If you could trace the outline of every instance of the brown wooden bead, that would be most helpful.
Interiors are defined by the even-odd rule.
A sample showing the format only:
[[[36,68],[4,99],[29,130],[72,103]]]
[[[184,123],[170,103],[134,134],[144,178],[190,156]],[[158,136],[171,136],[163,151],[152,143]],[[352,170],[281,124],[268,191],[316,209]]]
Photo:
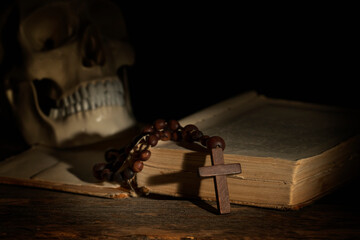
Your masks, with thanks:
[[[116,160],[120,154],[118,150],[114,149],[110,149],[106,151],[105,154],[105,159],[107,162],[111,162]]]
[[[152,147],[156,146],[158,142],[159,138],[155,135],[150,135],[147,140],[147,144],[151,146]]]
[[[207,135],[203,135],[200,139],[200,141],[203,146],[207,146],[206,141],[207,143],[207,140],[211,137]]]
[[[94,165],[93,168],[93,173],[94,177],[98,179],[99,180],[103,180],[102,173],[102,172],[105,168],[106,167],[106,163],[98,163]]]
[[[140,155],[140,159],[143,161],[145,161],[149,159],[150,159],[151,153],[149,150],[145,150],[141,151]]]
[[[196,131],[199,129],[194,125],[190,124],[188,125],[186,125],[182,130],[182,137],[185,141],[192,142],[193,140],[191,136],[191,132]]]
[[[124,179],[128,180],[133,178],[134,177],[134,173],[132,169],[128,168],[126,168],[123,173],[123,175]]]
[[[153,134],[159,139],[160,139],[162,134],[162,132],[161,131],[157,131]]]
[[[203,134],[202,132],[198,130],[195,130],[191,132],[190,135],[192,140],[195,141],[199,141],[200,139],[203,135]]]
[[[110,181],[113,173],[112,173],[110,169],[105,168],[101,173],[101,176],[102,180],[109,181]]]
[[[179,139],[179,134],[176,132],[172,132],[171,135],[171,140],[176,141],[180,140]]]
[[[154,129],[152,125],[148,125],[144,126],[144,127],[142,132],[145,133],[153,133],[154,131]]]
[[[169,130],[165,130],[161,132],[161,140],[163,141],[167,141],[171,139],[171,132]]]
[[[170,120],[168,123],[169,129],[173,131],[177,130],[180,126],[179,122],[175,120]]]
[[[207,141],[206,144],[208,149],[212,149],[217,147],[221,147],[224,151],[225,147],[225,142],[221,137],[217,136],[212,136],[214,137],[210,137]]]
[[[139,161],[135,161],[133,165],[132,170],[137,173],[142,171],[142,170],[144,166],[143,162],[138,160]]]
[[[186,125],[183,129],[184,132],[190,132],[195,130],[199,130],[198,129],[195,125],[191,124]]]
[[[191,138],[189,133],[187,132],[182,131],[181,134],[181,138],[186,141],[191,142]]]
[[[154,123],[154,125],[155,129],[159,131],[160,130],[164,129],[166,125],[166,121],[162,119],[157,119]]]

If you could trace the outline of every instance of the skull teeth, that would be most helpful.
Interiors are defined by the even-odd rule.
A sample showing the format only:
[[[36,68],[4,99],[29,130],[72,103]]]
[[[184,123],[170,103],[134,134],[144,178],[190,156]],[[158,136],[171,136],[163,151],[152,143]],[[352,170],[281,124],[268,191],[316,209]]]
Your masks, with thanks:
[[[56,102],[56,107],[50,109],[49,116],[52,119],[60,119],[74,114],[97,109],[97,108],[109,106],[122,106],[125,104],[124,97],[124,89],[122,83],[117,79],[110,79],[90,83],[86,85],[83,85],[77,88],[76,91],[66,96],[64,96]]]

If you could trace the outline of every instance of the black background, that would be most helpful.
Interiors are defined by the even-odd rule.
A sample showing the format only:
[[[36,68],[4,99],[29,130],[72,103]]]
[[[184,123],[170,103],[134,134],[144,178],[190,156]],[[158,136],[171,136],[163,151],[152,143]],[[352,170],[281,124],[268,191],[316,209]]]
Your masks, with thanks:
[[[217,2],[203,4],[178,2],[164,3],[124,1],[116,1],[124,15],[128,30],[129,38],[134,48],[136,56],[135,65],[129,69],[130,91],[134,115],[139,122],[151,122],[157,118],[180,119],[213,104],[253,89],[261,94],[271,97],[345,107],[359,108],[358,67],[359,54],[357,33],[359,28],[356,19],[357,13],[353,13],[354,6],[332,4],[291,4],[293,5],[256,3],[250,4],[229,4]],[[9,111],[2,106],[1,117],[1,144],[6,146],[23,143],[14,121],[10,116]]]
[[[271,97],[355,108],[359,107],[358,89],[357,84],[359,77],[355,62],[358,57],[355,45],[356,30],[354,16],[351,12],[351,6],[323,5],[319,6],[311,5],[224,4],[219,2],[202,4],[176,3],[166,4],[154,3],[140,4],[120,2],[128,28],[128,32],[136,53],[136,63],[130,73],[132,102],[135,115],[139,121],[150,121],[156,118],[180,118],[220,101],[249,90],[253,90]]]

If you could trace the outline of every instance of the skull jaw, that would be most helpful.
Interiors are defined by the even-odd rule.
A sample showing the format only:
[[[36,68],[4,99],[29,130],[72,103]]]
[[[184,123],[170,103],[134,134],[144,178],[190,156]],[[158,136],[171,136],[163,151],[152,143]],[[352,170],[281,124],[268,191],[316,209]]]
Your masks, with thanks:
[[[26,121],[21,123],[25,139],[29,145],[35,145],[39,144],[51,147],[62,148],[81,146],[97,142],[119,133],[133,126],[135,122],[132,116],[128,112],[126,108],[118,106],[120,107],[105,107],[82,113],[75,114],[68,117],[63,121],[53,121],[49,119],[47,120],[43,119],[34,124],[41,124],[41,122],[47,126],[36,127],[33,123]],[[34,128],[38,131],[34,134]]]
[[[114,107],[103,107],[91,111],[75,114],[68,117],[63,121],[59,122],[52,121],[50,124],[53,135],[53,141],[51,145],[53,147],[71,147],[89,144],[97,142],[126,130],[134,125],[135,121],[124,106],[116,106]],[[44,142],[44,146],[49,144]]]
[[[28,82],[24,82],[18,85],[20,94],[14,95],[12,90],[7,90],[7,97],[14,111],[18,116],[19,124],[26,142],[30,145],[37,145],[39,144],[51,147],[64,148],[80,146],[98,142],[102,140],[124,131],[135,125],[136,121],[126,106],[105,106],[89,111],[76,113],[65,118],[56,120],[50,118],[43,114],[35,97],[36,92],[32,84]],[[25,102],[28,104],[18,104],[18,102]],[[18,95],[22,98],[17,99]]]

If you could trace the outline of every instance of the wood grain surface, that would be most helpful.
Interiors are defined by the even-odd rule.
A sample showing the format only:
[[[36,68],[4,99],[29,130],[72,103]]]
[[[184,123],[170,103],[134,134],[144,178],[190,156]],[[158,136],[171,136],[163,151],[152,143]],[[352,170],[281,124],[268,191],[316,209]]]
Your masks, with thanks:
[[[197,200],[179,199],[153,195],[147,198],[107,199],[33,188],[5,185],[0,185],[0,239],[308,239],[357,239],[360,235],[360,216],[359,197],[351,191],[359,184],[359,180],[338,190],[332,194],[298,211],[282,211],[236,205],[232,205],[232,212],[227,215],[216,215],[216,202],[205,202]]]

